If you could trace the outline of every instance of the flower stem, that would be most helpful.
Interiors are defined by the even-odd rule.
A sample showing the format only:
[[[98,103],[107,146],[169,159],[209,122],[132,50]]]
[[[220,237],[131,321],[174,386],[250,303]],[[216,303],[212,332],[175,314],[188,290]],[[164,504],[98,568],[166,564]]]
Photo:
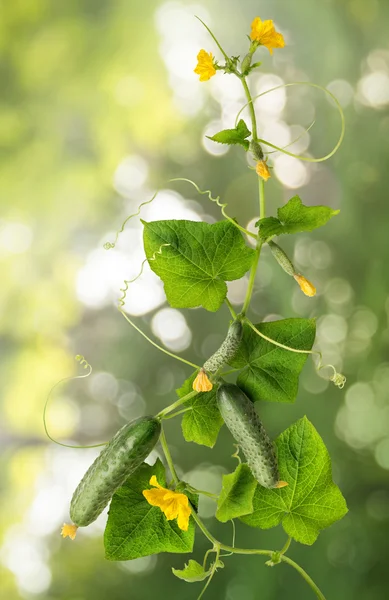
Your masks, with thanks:
[[[264,187],[265,181],[260,177],[258,177],[259,191],[259,210],[260,208],[259,217],[260,219],[264,218],[266,214],[266,210],[265,195]]]

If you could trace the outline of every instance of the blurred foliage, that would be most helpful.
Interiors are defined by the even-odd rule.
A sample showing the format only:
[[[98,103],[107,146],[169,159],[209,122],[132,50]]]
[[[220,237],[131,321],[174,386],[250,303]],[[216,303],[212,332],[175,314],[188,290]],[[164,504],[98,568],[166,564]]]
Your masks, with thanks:
[[[126,325],[112,305],[96,309],[85,307],[76,296],[76,279],[87,257],[139,202],[120,197],[111,185],[115,170],[126,155],[140,154],[150,166],[150,189],[172,176],[188,176],[221,195],[244,224],[256,216],[255,182],[238,148],[221,157],[212,156],[200,145],[207,122],[220,118],[220,105],[209,95],[204,109],[188,115],[177,106],[154,15],[165,5],[160,1],[44,0],[0,2],[0,71],[2,83],[0,103],[0,278],[3,290],[0,296],[1,476],[0,483],[1,593],[8,600],[24,597],[69,600],[106,598],[144,600],[167,590],[170,598],[195,598],[196,589],[172,577],[170,567],[183,568],[184,557],[161,555],[143,562],[115,564],[104,561],[101,531],[79,537],[74,544],[61,541],[58,532],[66,513],[46,523],[56,500],[67,503],[59,484],[71,481],[74,452],[57,449],[46,441],[41,420],[43,405],[52,384],[76,370],[71,357],[82,352],[98,373],[112,374],[121,389],[145,397],[150,414],[168,404],[189,372],[151,347]],[[310,182],[298,191],[306,204],[326,203],[342,212],[318,236],[303,234],[298,242],[288,238],[283,247],[298,258],[307,275],[324,291],[313,304],[292,294],[289,280],[265,253],[254,309],[258,320],[272,313],[285,316],[326,316],[322,323],[333,332],[348,326],[348,335],[340,340],[336,352],[343,357],[348,383],[344,392],[328,386],[307,366],[297,402],[289,406],[263,404],[260,411],[273,437],[305,413],[314,423],[332,454],[336,480],[347,499],[350,512],[342,522],[322,533],[312,549],[293,544],[290,555],[303,565],[329,598],[376,600],[386,597],[389,509],[388,460],[388,358],[389,269],[387,176],[389,117],[387,101],[372,107],[355,100],[346,106],[347,135],[336,157],[321,167],[309,166]],[[265,1],[260,8],[263,18],[274,18],[280,29],[287,32],[287,48],[270,59],[265,50],[263,70],[286,79],[308,79],[323,85],[338,79],[348,81],[355,93],[362,75],[370,71],[389,74],[389,58],[373,53],[387,48],[389,5],[385,0],[332,0]],[[77,383],[59,392],[49,417],[54,434],[90,443],[108,438],[125,421],[109,385],[93,392],[92,382]],[[256,599],[286,598],[311,599],[311,592],[286,565],[269,571],[258,558],[234,557],[216,577],[210,593],[214,599]],[[208,11],[215,29],[231,53],[242,52],[250,22],[259,9],[255,0],[206,2],[202,7],[185,0],[169,4],[177,13],[177,28],[181,26],[180,11]],[[168,423],[168,435],[182,473],[195,472],[215,478],[211,464],[219,466],[218,475],[235,467],[230,437],[224,428],[214,449],[184,444],[178,419]],[[199,310],[184,311],[194,342],[183,355],[196,362],[203,357],[202,340],[210,333],[224,335],[228,312],[223,308],[216,316]],[[310,150],[315,156],[327,151],[336,137],[338,122],[326,100],[314,93],[317,118]],[[285,120],[309,126],[302,95],[292,96]],[[294,193],[274,178],[269,185],[270,214]],[[285,538],[279,529],[260,533],[261,547],[280,548]],[[258,532],[238,524],[237,539],[240,546],[258,546]],[[198,534],[194,558],[200,559],[208,543]],[[200,25],[194,18],[185,36],[197,38]],[[348,302],[336,301],[340,288],[351,292]],[[205,211],[217,218],[219,212],[202,197]],[[216,535],[226,535],[219,522],[209,523]],[[261,274],[272,278],[272,287],[260,285]],[[149,331],[150,314],[138,320]],[[329,253],[328,266],[314,268]],[[179,47],[170,64],[181,60]],[[186,67],[193,70],[196,50]]]

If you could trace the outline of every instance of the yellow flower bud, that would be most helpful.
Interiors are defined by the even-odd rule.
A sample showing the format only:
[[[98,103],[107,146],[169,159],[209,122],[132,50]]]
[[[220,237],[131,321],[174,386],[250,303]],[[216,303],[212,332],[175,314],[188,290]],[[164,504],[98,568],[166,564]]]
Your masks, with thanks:
[[[194,391],[201,392],[207,392],[211,390],[212,390],[213,386],[212,382],[209,379],[204,369],[201,369],[193,382],[192,386]]]
[[[61,530],[61,534],[63,538],[69,537],[72,541],[75,539],[78,527],[76,525],[72,524],[67,524],[65,522]]]
[[[200,81],[207,81],[216,74],[216,71],[213,59],[212,53],[207,53],[203,48],[197,55],[198,64],[194,70],[194,72],[200,76]]]
[[[300,274],[296,274],[295,273],[294,278],[297,282],[299,284],[300,288],[306,296],[312,297],[316,295],[316,289],[314,285],[308,280],[305,277]]]
[[[281,480],[276,484],[275,488],[278,489],[285,487],[289,485],[286,481]]]
[[[256,169],[257,174],[261,177],[266,181],[271,177],[271,174],[269,169],[265,160],[261,160],[257,162]]]

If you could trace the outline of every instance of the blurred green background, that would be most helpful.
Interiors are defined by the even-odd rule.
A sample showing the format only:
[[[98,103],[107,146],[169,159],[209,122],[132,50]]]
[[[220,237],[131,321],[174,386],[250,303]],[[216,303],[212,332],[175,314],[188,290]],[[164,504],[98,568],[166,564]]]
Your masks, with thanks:
[[[388,2],[384,0],[314,0],[173,2],[114,0],[1,0],[0,5],[0,154],[1,207],[0,220],[1,341],[0,380],[0,594],[1,598],[141,600],[159,596],[192,600],[199,593],[198,584],[188,585],[172,577],[170,567],[182,568],[187,555],[160,555],[125,563],[105,562],[102,538],[106,514],[73,541],[60,539],[59,528],[67,520],[70,495],[97,451],[65,449],[48,442],[42,427],[42,409],[51,386],[62,377],[82,372],[73,357],[82,353],[95,369],[91,377],[56,388],[48,422],[56,438],[87,444],[108,439],[127,419],[157,411],[174,400],[176,390],[191,371],[154,349],[128,325],[115,308],[122,281],[136,275],[143,257],[139,219],[131,220],[114,251],[103,250],[125,218],[160,185],[164,188],[157,200],[141,212],[146,220],[165,218],[219,219],[218,209],[186,184],[165,184],[169,176],[189,177],[229,202],[229,212],[245,225],[257,217],[256,182],[242,151],[204,143],[204,135],[232,125],[244,98],[237,79],[220,73],[209,82],[200,84],[193,72],[200,47],[219,54],[194,14],[199,15],[212,27],[229,53],[244,54],[253,17],[272,18],[288,43],[271,58],[265,48],[260,51],[263,66],[250,84],[258,92],[284,82],[307,80],[326,86],[339,98],[346,114],[347,134],[340,150],[330,162],[314,165],[272,154],[274,172],[268,188],[268,215],[297,192],[305,204],[327,204],[342,211],[326,228],[283,241],[301,271],[317,285],[318,296],[307,299],[264,251],[251,315],[258,320],[292,316],[318,316],[318,348],[349,379],[343,392],[316,375],[310,360],[303,373],[295,405],[262,405],[259,411],[273,437],[304,413],[313,421],[331,453],[335,478],[347,499],[350,511],[345,519],[322,533],[313,548],[293,544],[289,555],[303,565],[329,598],[373,600],[387,598],[389,518],[389,304],[388,185],[389,89]],[[215,315],[201,310],[174,311],[166,305],[160,281],[147,269],[143,277],[130,287],[126,308],[140,327],[170,349],[197,363],[212,352],[224,336],[228,319],[226,307]],[[315,127],[290,148],[319,157],[332,147],[339,132],[339,116],[323,94],[303,87],[277,91],[257,103],[261,136],[285,146],[316,119]],[[269,570],[260,558],[232,557],[215,579],[207,598],[232,600],[313,599],[312,590],[286,564]],[[179,470],[194,485],[217,492],[221,475],[235,468],[230,435],[223,429],[214,450],[183,442],[179,419],[168,421],[167,432]],[[280,527],[263,533],[237,523],[237,543],[241,546],[280,548],[286,537]],[[211,500],[200,505],[200,512],[215,535],[229,543],[231,530],[214,520]],[[230,285],[231,300],[239,307],[247,282]],[[209,543],[198,533],[194,557],[200,560]]]

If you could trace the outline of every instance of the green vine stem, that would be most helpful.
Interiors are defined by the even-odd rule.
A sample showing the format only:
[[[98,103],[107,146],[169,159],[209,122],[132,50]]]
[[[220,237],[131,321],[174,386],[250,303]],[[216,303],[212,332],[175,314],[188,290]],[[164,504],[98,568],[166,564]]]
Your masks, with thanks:
[[[260,238],[258,233],[256,248],[256,252],[252,266],[250,272],[249,281],[245,299],[242,310],[242,316],[245,316],[250,304],[254,287],[255,280],[259,261],[260,257],[261,250],[263,243]],[[264,180],[258,176],[259,188],[259,200],[260,218],[263,218],[265,215],[265,199]]]
[[[280,551],[280,555],[282,555],[286,553],[290,546],[292,540],[289,536],[285,543],[283,547]]]
[[[256,116],[252,97],[246,80],[244,76],[240,77],[245,93],[246,97],[248,101],[246,105],[244,105],[249,107],[252,125],[252,136],[254,141],[257,141],[257,129]]]
[[[259,236],[259,232],[257,233],[256,252],[250,272],[248,286],[242,310],[242,315],[245,315],[249,307],[251,301],[258,265],[262,246],[262,242]],[[249,106],[252,128],[252,137],[255,142],[257,139],[257,127],[256,116],[252,97],[246,80],[244,77],[240,77],[245,93],[246,97],[248,101],[246,106]],[[265,205],[265,201],[264,180],[258,176],[259,194],[259,219],[264,218],[266,210]]]
[[[198,394],[198,392],[194,390],[184,396],[178,399],[177,401],[166,407],[161,411],[157,414],[157,418],[161,419],[165,419],[166,414],[167,415],[186,402]]]
[[[231,315],[232,316],[235,321],[237,317],[237,315],[231,303],[228,299],[227,296],[225,300],[225,301],[228,308],[229,308]]]
[[[303,568],[294,561],[285,555],[281,555],[281,561],[291,566],[299,572],[300,574],[312,589],[316,595],[319,600],[326,600],[326,598],[312,579],[306,572]]]
[[[216,559],[214,564],[216,565],[221,549],[231,554],[254,555],[260,555],[272,557],[277,553],[271,550],[263,549],[246,549],[224,544],[215,538],[211,532],[207,528],[192,506],[192,516],[195,522],[204,535],[213,545],[213,549],[216,553]],[[283,553],[287,551],[290,543],[290,538],[279,554],[280,560],[292,566],[304,579],[315,593],[319,600],[327,600],[318,587],[302,567]],[[180,481],[177,473],[174,464],[167,442],[163,427],[162,429],[160,440],[163,452],[174,482],[177,485]],[[200,596],[203,594],[216,570],[215,566]]]

